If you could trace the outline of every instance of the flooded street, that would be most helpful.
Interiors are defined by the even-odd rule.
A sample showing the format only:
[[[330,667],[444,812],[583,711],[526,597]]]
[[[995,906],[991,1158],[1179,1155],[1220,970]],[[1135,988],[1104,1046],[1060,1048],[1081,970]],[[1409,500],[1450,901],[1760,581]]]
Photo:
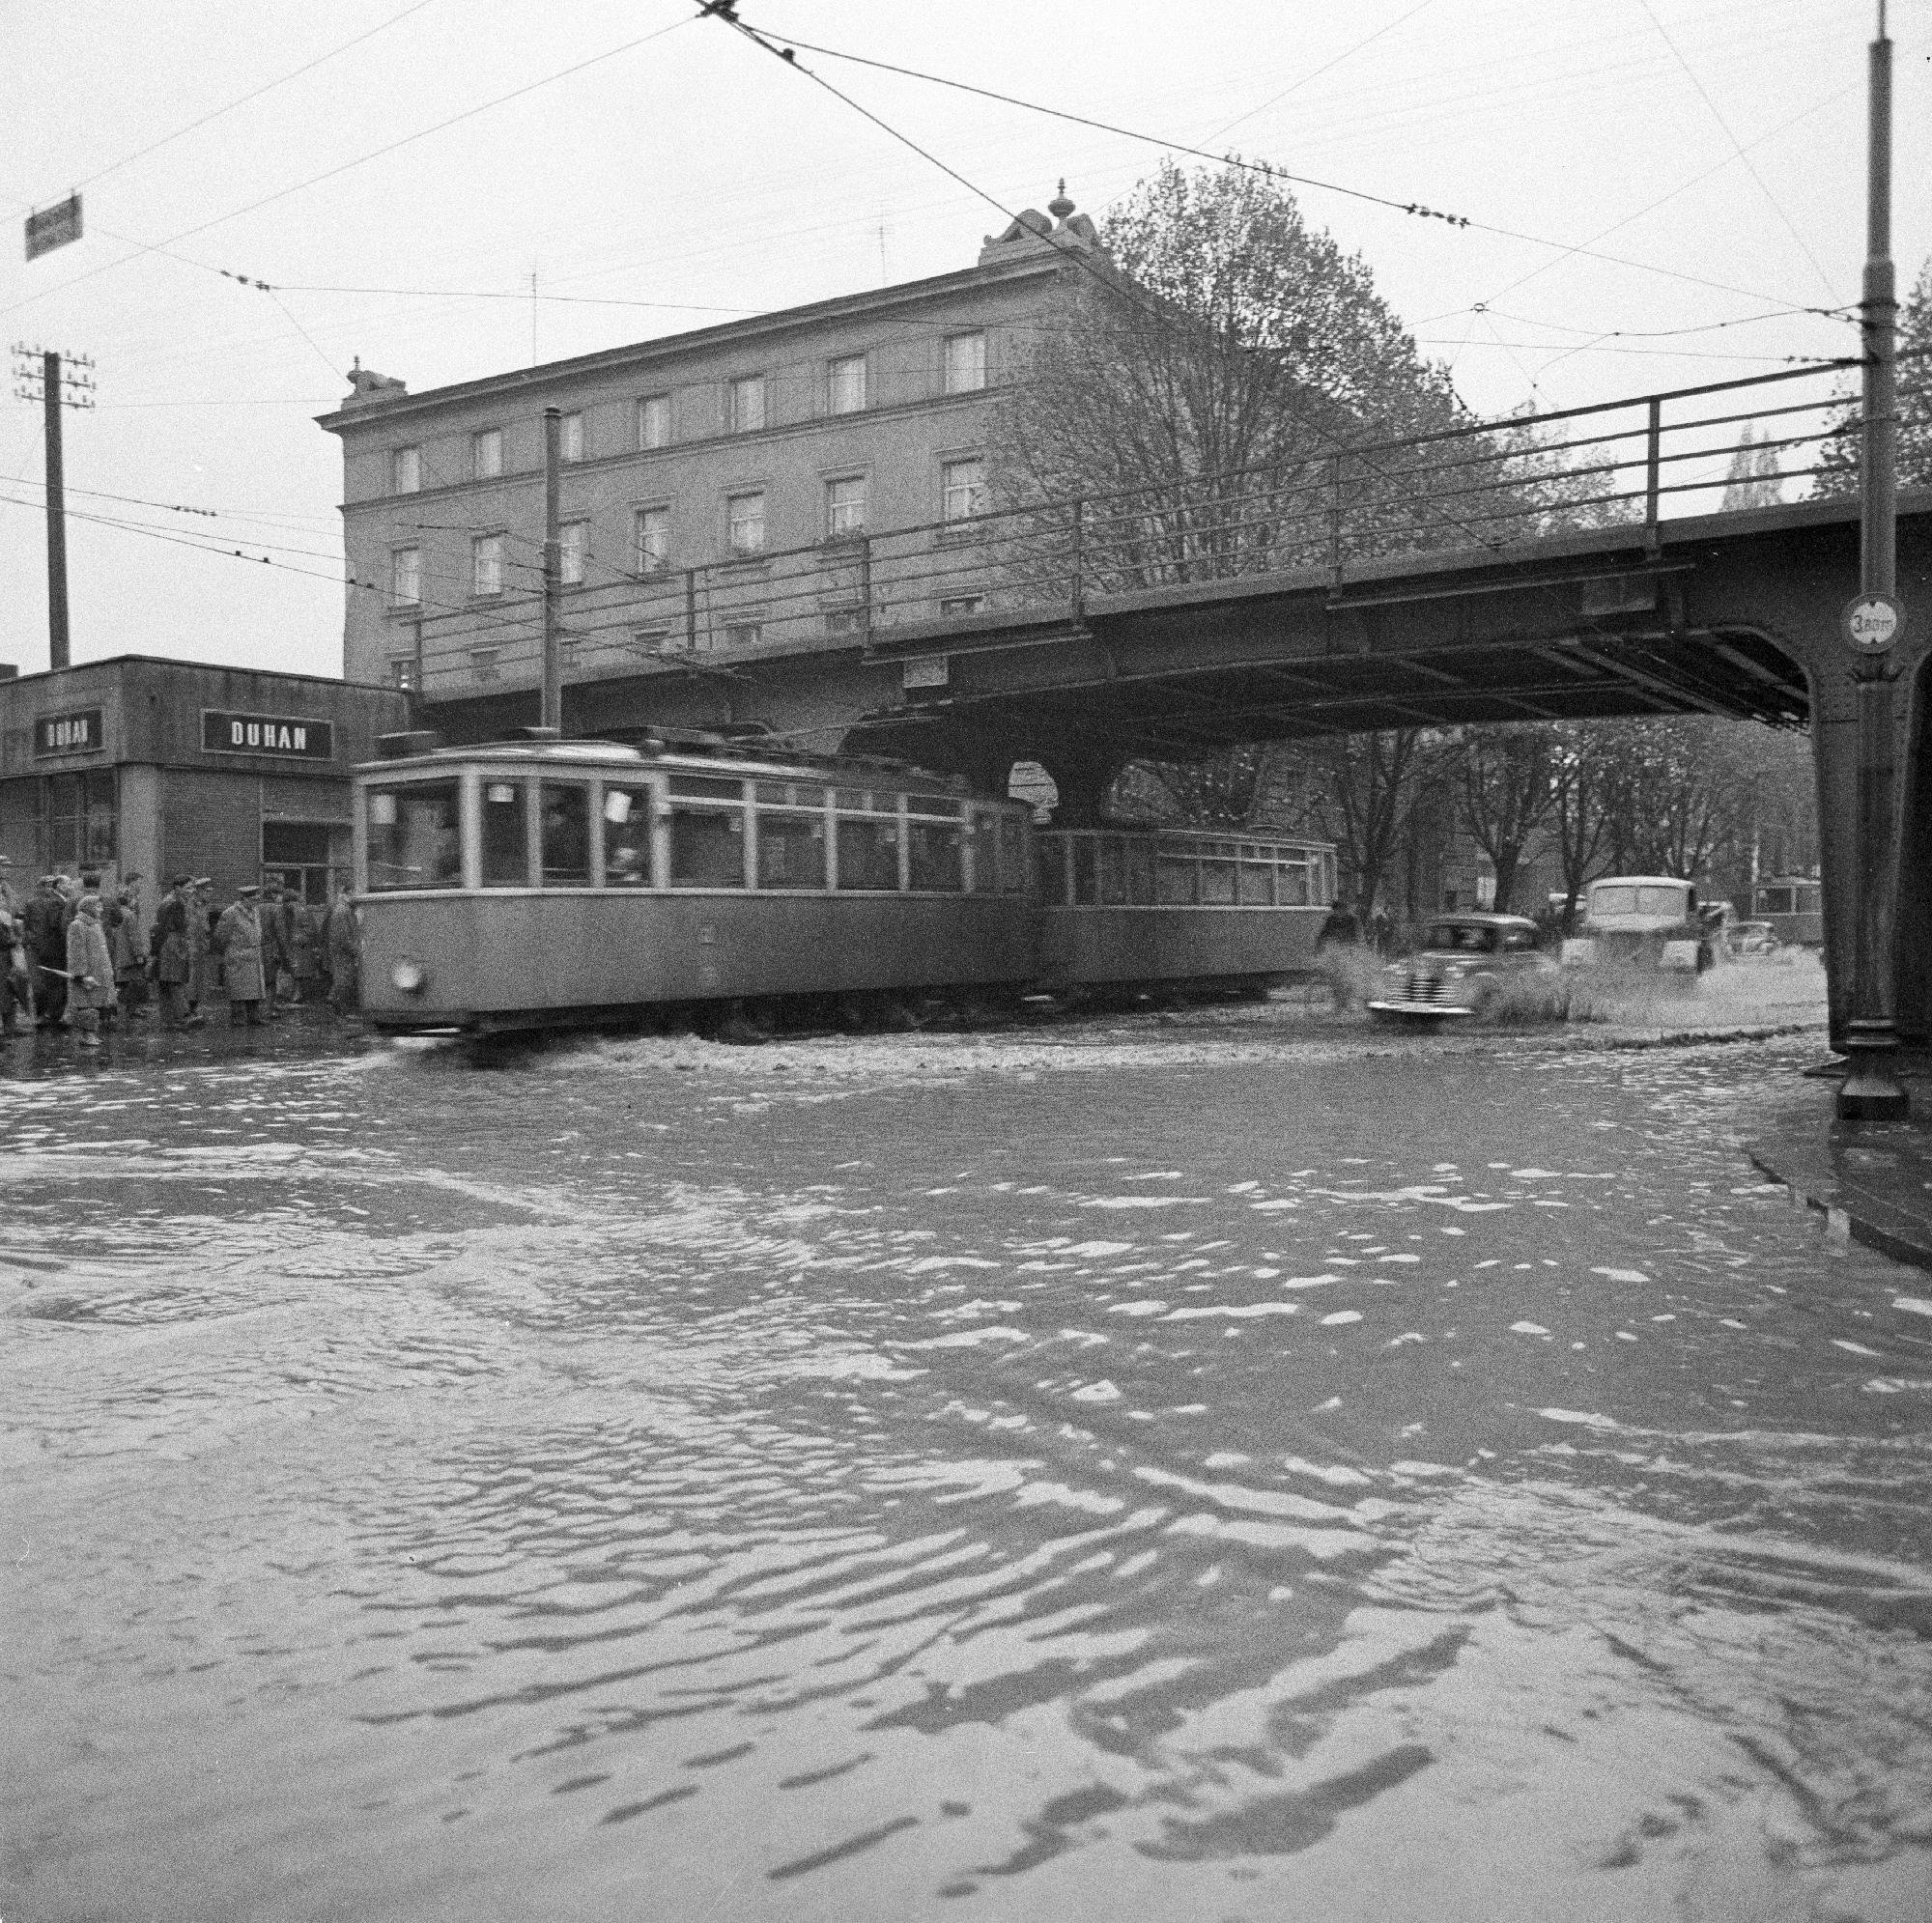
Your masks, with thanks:
[[[1620,1053],[1542,1037],[1350,1038],[1147,1018],[1064,1031],[724,1047],[689,1039],[581,1042],[481,1060],[449,1044],[165,1058],[0,1084],[7,1694],[0,1914],[43,1919],[1018,1918],[1923,1919],[1932,1895],[1932,1278],[1828,1241],[1734,1146],[1820,1050],[1818,1038]]]

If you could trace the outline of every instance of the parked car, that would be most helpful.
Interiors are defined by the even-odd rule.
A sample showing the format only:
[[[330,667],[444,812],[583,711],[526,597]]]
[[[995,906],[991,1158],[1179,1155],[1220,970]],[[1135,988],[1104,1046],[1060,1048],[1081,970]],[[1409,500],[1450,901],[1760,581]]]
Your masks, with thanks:
[[[1541,1003],[1553,1009],[1560,996],[1560,971],[1540,946],[1540,932],[1534,920],[1519,916],[1474,913],[1437,917],[1428,927],[1423,947],[1416,953],[1384,969],[1382,994],[1367,1005],[1379,1019],[1396,1022],[1478,1017],[1513,1004],[1527,1008]]]

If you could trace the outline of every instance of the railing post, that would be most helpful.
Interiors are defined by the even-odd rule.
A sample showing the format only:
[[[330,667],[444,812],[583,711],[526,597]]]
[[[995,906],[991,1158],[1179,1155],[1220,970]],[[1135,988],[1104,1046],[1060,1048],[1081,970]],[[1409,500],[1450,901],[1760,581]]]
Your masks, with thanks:
[[[1338,594],[1342,583],[1343,556],[1343,525],[1341,473],[1342,455],[1338,453],[1328,457],[1331,584]]]
[[[1653,396],[1648,403],[1645,509],[1645,544],[1647,551],[1654,554],[1660,551],[1662,397]]]
[[[870,647],[872,625],[872,584],[870,540],[869,534],[862,532],[859,538],[860,588],[861,597],[859,629],[864,646]]]
[[[1072,504],[1071,542],[1071,611],[1076,622],[1084,617],[1084,497],[1075,497]]]
[[[695,654],[697,650],[697,613],[696,572],[695,568],[689,568],[685,571],[686,582],[686,607],[687,651]]]

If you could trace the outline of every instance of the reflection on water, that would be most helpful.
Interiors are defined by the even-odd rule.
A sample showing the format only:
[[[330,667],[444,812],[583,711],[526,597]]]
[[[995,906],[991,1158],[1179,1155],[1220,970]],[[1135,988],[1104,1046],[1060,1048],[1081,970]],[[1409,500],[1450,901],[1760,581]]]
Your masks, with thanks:
[[[105,1075],[0,1092],[11,1642],[3,1913],[36,1917],[909,1917],[958,1903],[1025,1917],[1919,1917],[1932,1891],[1931,1303],[1879,1258],[1829,1251],[1723,1134],[1795,1057],[1316,1050],[1288,1064],[1188,1049],[1065,1052],[1020,1036],[998,1042],[811,1043],[744,1054],[672,1042],[570,1048],[485,1073],[452,1051]]]

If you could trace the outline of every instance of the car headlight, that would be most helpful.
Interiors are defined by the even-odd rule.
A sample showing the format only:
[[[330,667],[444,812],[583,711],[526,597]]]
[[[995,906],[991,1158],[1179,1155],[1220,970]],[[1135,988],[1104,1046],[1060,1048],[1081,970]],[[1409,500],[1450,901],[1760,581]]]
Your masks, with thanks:
[[[1444,965],[1441,972],[1446,979],[1459,979],[1467,974],[1470,964],[1453,961]]]
[[[1391,978],[1402,978],[1407,974],[1407,964],[1399,962],[1386,965],[1383,972],[1385,976]]]
[[[390,980],[397,991],[409,995],[417,995],[423,992],[427,981],[427,972],[421,964],[412,959],[405,958],[393,963],[390,972]]]

